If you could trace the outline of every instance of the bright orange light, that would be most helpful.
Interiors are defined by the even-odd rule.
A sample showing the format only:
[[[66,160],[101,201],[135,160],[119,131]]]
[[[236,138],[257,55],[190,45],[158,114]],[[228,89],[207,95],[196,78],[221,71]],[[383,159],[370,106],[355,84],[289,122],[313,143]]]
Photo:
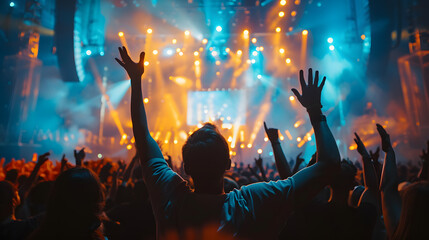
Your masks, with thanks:
[[[256,38],[252,38],[252,43],[256,43],[257,41],[257,39]]]
[[[281,28],[279,27],[278,27],[274,30],[278,33],[281,32]]]
[[[123,141],[124,140],[127,138],[127,134],[123,134],[122,137]]]
[[[253,145],[249,143],[247,146],[247,148],[251,148],[252,146]]]
[[[295,12],[297,11],[292,11],[291,14],[292,17],[295,17],[297,13]]]
[[[229,53],[230,52],[230,48],[226,48],[225,51],[225,52]]]
[[[280,135],[279,138],[282,142],[284,140],[284,136]]]
[[[259,51],[264,51],[264,47],[262,46],[260,46],[259,49]]]
[[[361,36],[362,41],[363,39],[364,41],[366,37],[363,33]]]
[[[242,148],[245,148],[245,144],[241,144],[240,147],[240,148],[244,149]]]
[[[194,54],[194,56],[198,56],[199,55],[198,51],[195,51]]]
[[[158,51],[157,50],[153,50],[153,54],[156,55],[158,54]]]
[[[216,61],[215,64],[219,66],[221,63],[220,61]]]
[[[285,53],[285,49],[284,48],[280,48],[279,51],[280,54],[284,54]]]
[[[290,96],[289,99],[290,101],[294,101],[295,99],[295,97],[294,96]]]
[[[172,41],[173,44],[176,44],[177,42],[176,38],[175,40],[174,38]]]
[[[299,5],[301,1],[299,0],[295,0],[294,4],[295,2],[295,5]]]
[[[147,33],[150,34],[154,31],[150,28],[148,30],[147,28]]]
[[[178,53],[182,50],[180,48],[176,48],[176,52]]]
[[[282,11],[281,10],[278,14],[279,17],[284,17],[285,13]]]
[[[281,0],[280,3],[281,7],[282,6],[286,5],[286,0]]]
[[[190,31],[187,30],[183,33],[187,36],[191,35],[190,34]]]
[[[148,102],[149,104],[149,99],[148,98],[144,98],[143,101],[143,102],[147,104]]]
[[[287,64],[290,64],[291,63],[291,59],[289,58],[287,58],[286,61]]]
[[[193,63],[197,66],[201,65],[200,64],[200,61],[197,60]]]
[[[132,145],[130,144],[128,144],[126,148],[129,150],[133,149],[132,148]]]
[[[308,36],[308,30],[303,30],[302,33],[302,35],[306,36],[307,34]]]
[[[357,149],[356,145],[351,145],[349,148],[349,150],[353,150]]]
[[[238,50],[237,53],[237,55],[242,55],[242,51],[240,50]]]
[[[300,142],[302,140],[301,137],[297,137],[297,142]]]
[[[179,143],[177,142],[179,141],[175,139],[173,142],[175,144]]]
[[[243,31],[244,36],[245,35],[248,35],[249,33],[249,31],[247,29]]]
[[[120,31],[119,33],[118,31],[118,36],[121,37],[125,36],[124,35],[124,32]]]
[[[184,53],[183,52],[179,52],[179,56],[183,56]]]
[[[147,62],[146,60],[144,63],[144,66],[148,66],[149,64],[148,60]]]
[[[268,142],[269,138],[268,140],[268,137],[264,137],[264,141],[267,142]]]
[[[207,44],[208,40],[207,39],[203,39],[202,42],[203,44]]]
[[[258,149],[257,152],[258,154],[262,154],[263,150],[262,152],[262,149]]]

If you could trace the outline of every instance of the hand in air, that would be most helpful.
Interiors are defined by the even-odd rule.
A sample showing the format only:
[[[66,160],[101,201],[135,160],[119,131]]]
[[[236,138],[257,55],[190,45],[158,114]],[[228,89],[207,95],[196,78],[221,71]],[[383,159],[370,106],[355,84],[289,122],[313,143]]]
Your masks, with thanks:
[[[325,83],[326,77],[324,77],[319,87],[319,73],[317,70],[313,81],[313,72],[311,68],[309,68],[308,73],[308,84],[305,82],[303,70],[300,70],[300,83],[302,92],[301,94],[293,87],[292,91],[295,95],[302,106],[308,109],[318,108],[322,108],[321,101],[321,94],[323,87]]]
[[[74,151],[74,155],[76,162],[76,166],[82,166],[82,162],[84,161],[85,155],[86,155],[84,149],[86,148],[82,148],[78,153],[75,149]]]
[[[370,156],[364,144],[357,133],[355,131],[355,136],[354,140],[357,145],[357,150],[360,155],[365,158],[370,158]]]
[[[373,153],[370,149],[369,153],[373,161],[378,162],[380,154],[380,147],[377,147],[376,151],[374,152]]]
[[[275,143],[273,142],[278,142],[279,140],[279,138],[278,129],[272,128],[267,128],[267,126],[265,122],[264,123],[264,128],[269,140],[271,141],[269,142]]]
[[[378,131],[381,138],[382,144],[382,149],[384,152],[388,152],[388,151],[393,149],[391,144],[390,137],[386,130],[379,124],[376,124],[377,128],[377,132]]]
[[[305,159],[300,156],[304,153],[302,152],[300,153],[296,156],[296,161],[295,159],[296,163],[297,165],[298,163],[298,166],[302,164],[303,161],[304,163]]]
[[[144,72],[144,64],[145,52],[141,52],[139,62],[134,62],[130,57],[128,53],[126,48],[124,46],[118,48],[121,57],[121,61],[117,58],[114,59],[127,71],[127,72],[131,79],[136,79],[140,80],[141,77]]]
[[[49,154],[51,153],[47,152],[39,156],[38,157],[37,164],[40,166],[44,164],[49,158],[47,158],[51,155]]]

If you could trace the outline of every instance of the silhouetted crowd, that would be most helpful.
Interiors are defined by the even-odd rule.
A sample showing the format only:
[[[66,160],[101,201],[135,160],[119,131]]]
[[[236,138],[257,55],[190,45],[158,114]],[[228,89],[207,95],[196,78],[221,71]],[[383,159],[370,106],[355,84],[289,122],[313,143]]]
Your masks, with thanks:
[[[140,56],[139,62],[133,62],[124,47],[118,49],[122,59],[116,59],[131,77],[131,113],[137,153],[126,165],[124,161],[113,161],[107,158],[99,160],[85,160],[85,149],[74,152],[76,165],[72,165],[63,155],[61,162],[49,160],[49,152],[38,156],[36,161],[13,160],[5,164],[5,158],[0,161],[0,239],[231,239],[429,239],[429,141],[421,156],[421,164],[398,165],[388,132],[383,126],[376,124],[382,147],[368,152],[357,132],[354,137],[361,159],[355,162],[340,157],[335,139],[329,130],[320,100],[325,78],[319,82],[319,72],[309,69],[306,82],[303,71],[300,72],[301,94],[297,89],[292,89],[298,100],[307,111],[314,130],[317,150],[309,161],[305,161],[300,154],[293,161],[288,161],[279,142],[278,129],[263,126],[273,149],[275,164],[266,164],[261,156],[254,159],[254,164],[231,163],[228,143],[213,124],[207,123],[189,136],[182,149],[182,165],[173,167],[171,156],[164,157],[159,146],[149,134],[141,89],[141,77],[144,72],[144,52]]]

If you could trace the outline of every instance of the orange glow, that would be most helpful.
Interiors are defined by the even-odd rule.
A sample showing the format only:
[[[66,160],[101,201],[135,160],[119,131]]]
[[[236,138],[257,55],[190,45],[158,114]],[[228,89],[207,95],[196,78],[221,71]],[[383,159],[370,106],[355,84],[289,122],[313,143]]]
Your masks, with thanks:
[[[203,39],[202,42],[203,44],[207,44],[208,40],[207,39]]]
[[[130,144],[128,144],[126,148],[129,150],[133,149],[132,148],[132,145]]]
[[[187,36],[191,35],[190,34],[190,31],[187,30],[183,33]]]
[[[292,17],[295,17],[297,13],[295,12],[297,11],[292,11],[291,14]]]
[[[147,28],[147,33],[150,34],[154,31],[150,28],[148,30]]]
[[[263,150],[262,152],[262,149],[258,149],[257,152],[258,154],[262,154]]]
[[[302,33],[302,35],[306,36],[307,34],[308,36],[308,30],[303,30]]]
[[[252,43],[256,43],[257,41],[257,39],[256,38],[252,38]]]
[[[285,15],[286,14],[282,11],[281,10],[278,14],[279,17],[284,17]]]
[[[118,31],[118,36],[121,37],[125,36],[124,35],[124,32],[120,31],[119,33]]]
[[[281,0],[280,3],[281,7],[282,6],[286,5],[286,0]]]
[[[278,33],[281,32],[281,28],[279,27],[278,27],[274,30]]]
[[[158,51],[157,50],[153,50],[153,54],[156,55],[158,54]]]
[[[287,64],[290,64],[291,63],[291,59],[290,58],[286,58],[286,60],[285,60]]]
[[[362,41],[363,39],[364,41],[366,37],[363,33],[361,36]]]
[[[279,52],[280,54],[284,54],[285,53],[285,49],[281,48],[280,47]]]
[[[143,101],[143,102],[147,104],[148,102],[149,104],[149,99],[148,98],[144,98]]]
[[[294,96],[290,96],[289,99],[290,101],[294,101],[295,99],[295,97]]]

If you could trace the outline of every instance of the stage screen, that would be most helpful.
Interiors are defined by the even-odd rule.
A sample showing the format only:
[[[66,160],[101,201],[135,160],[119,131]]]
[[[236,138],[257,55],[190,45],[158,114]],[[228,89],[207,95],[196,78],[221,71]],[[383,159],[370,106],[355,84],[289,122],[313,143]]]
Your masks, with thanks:
[[[187,124],[193,126],[198,125],[196,124],[212,121],[210,122],[221,120],[223,124],[245,125],[246,121],[246,98],[244,90],[221,90],[217,91],[192,91],[188,92],[187,111]]]

